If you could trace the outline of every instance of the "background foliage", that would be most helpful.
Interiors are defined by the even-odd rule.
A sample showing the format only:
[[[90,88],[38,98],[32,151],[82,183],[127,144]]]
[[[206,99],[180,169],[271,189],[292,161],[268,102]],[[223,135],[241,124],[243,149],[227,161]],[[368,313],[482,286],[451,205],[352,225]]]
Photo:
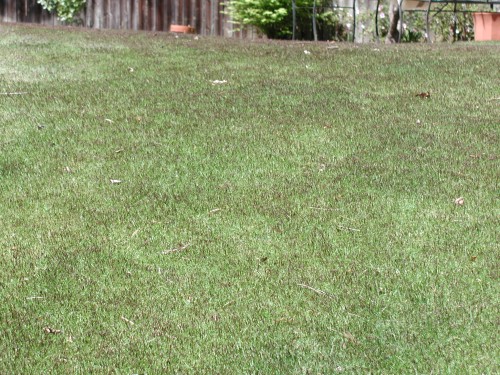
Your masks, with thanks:
[[[286,39],[291,39],[293,31],[293,9],[291,0],[230,0],[226,12],[231,15],[235,23],[242,25],[249,25],[257,27],[264,34],[269,38]],[[316,1],[317,10],[316,23],[319,40],[346,40],[348,28],[346,26],[347,17],[346,12],[336,10],[326,1]],[[313,39],[312,23],[313,21],[313,0],[296,0],[296,21],[297,23],[296,34],[297,39]]]
[[[292,13],[292,0],[230,0],[226,12],[232,16],[234,22],[242,26],[249,25],[254,26],[269,38],[288,39],[292,37],[293,26]],[[439,13],[431,11],[430,24],[432,41],[474,40],[474,35],[472,11],[485,11],[484,6],[478,5],[460,5],[455,16],[453,4],[445,6]],[[331,2],[321,1],[316,2],[317,11],[316,24],[319,40],[347,40],[353,27],[353,18],[351,10],[333,7]],[[402,34],[402,42],[424,42],[426,38],[426,13],[421,11],[405,11]],[[313,40],[313,8],[314,0],[296,0],[296,39]],[[375,37],[375,17],[374,10],[358,10],[356,17],[356,33],[360,42],[372,41]],[[385,38],[389,29],[389,1],[382,1],[379,10],[379,23],[378,28],[381,38]]]
[[[86,0],[37,0],[38,3],[45,9],[51,12],[55,12],[60,20],[70,22],[75,22],[77,14],[83,9],[86,3]]]

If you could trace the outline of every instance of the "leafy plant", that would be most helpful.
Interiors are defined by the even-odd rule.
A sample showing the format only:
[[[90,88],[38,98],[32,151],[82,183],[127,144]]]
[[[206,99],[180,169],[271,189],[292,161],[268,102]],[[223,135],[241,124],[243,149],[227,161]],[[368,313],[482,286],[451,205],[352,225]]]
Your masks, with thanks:
[[[71,23],[71,22],[75,22],[77,14],[83,9],[86,3],[86,0],[37,0],[38,3],[45,9],[51,12],[55,12],[60,20]]]
[[[464,5],[456,9],[456,19],[454,12],[454,6],[451,4],[442,8],[440,12],[432,11],[430,16],[431,18],[430,27],[432,35],[431,38],[437,41],[449,41],[453,40],[460,41],[468,41],[474,39],[474,34],[472,12],[486,10],[484,5]],[[404,13],[404,23],[401,38],[401,42],[423,42],[426,38],[426,21],[425,12],[419,11],[408,11]],[[389,30],[388,1],[384,1],[380,6],[379,11],[379,32],[381,37],[385,38]],[[363,14],[359,16],[361,20],[365,15]]]
[[[455,15],[451,11],[452,7],[448,7],[449,12],[443,12],[433,17],[432,26],[434,30],[437,40],[444,41],[456,40],[461,41],[474,40],[473,22],[471,10],[479,10],[479,7],[472,7],[461,9],[465,12],[458,12],[455,20]],[[454,29],[456,24],[456,30]]]
[[[243,25],[251,25],[256,27],[265,34],[271,38],[283,38],[292,35],[291,14],[291,1],[287,0],[231,0],[228,4],[226,13],[230,14],[233,18],[233,22]]]
[[[293,6],[291,0],[229,0],[225,13],[231,15],[234,23],[244,26],[249,25],[254,26],[270,38],[287,39],[291,38],[293,33]],[[346,36],[346,28],[341,19],[341,14],[335,10],[332,10],[331,5],[325,3],[317,2],[316,7],[316,26],[319,39],[325,40],[330,39],[343,40]],[[298,0],[295,2],[296,8],[296,25],[295,34],[298,39],[313,39],[313,10],[314,0]]]

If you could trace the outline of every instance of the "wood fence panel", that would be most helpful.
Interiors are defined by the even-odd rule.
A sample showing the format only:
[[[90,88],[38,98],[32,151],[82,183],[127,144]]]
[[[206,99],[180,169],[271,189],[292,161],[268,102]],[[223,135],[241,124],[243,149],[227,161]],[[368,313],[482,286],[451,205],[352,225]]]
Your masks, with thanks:
[[[161,4],[160,6],[161,8],[162,29],[163,31],[168,30],[169,24],[170,24],[169,17],[170,14],[168,8],[168,1],[166,0],[160,0]]]
[[[80,24],[85,27],[101,29],[128,29],[137,30],[168,31],[171,24],[189,25],[195,28],[200,35],[215,35],[245,38],[254,36],[253,32],[243,32],[235,30],[228,16],[222,13],[225,5],[219,0],[87,0],[86,9],[80,14]],[[58,21],[55,15],[46,11],[34,0],[0,0],[0,22],[23,22],[38,23],[46,25],[59,25],[63,23]]]
[[[196,14],[198,10],[196,0],[190,0],[190,16],[189,14],[190,21],[190,25],[195,28],[197,27],[196,22],[197,22],[197,18]]]
[[[205,35],[206,34],[207,24],[206,20],[207,12],[207,0],[200,0],[201,8],[201,15],[202,15],[200,24],[200,28],[198,31],[201,35]]]
[[[140,22],[139,29],[142,30],[149,30],[148,15],[148,0],[141,0],[140,3]]]
[[[16,14],[16,10],[17,2],[15,1],[7,1],[5,8],[5,20],[8,22],[16,22],[17,18]]]
[[[92,0],[88,0],[87,3],[86,8],[84,12],[83,20],[83,24],[87,26],[88,27],[93,27],[93,2]]]
[[[157,0],[152,0],[151,3],[151,30],[156,31],[158,30],[157,20],[158,14],[158,7]]]
[[[130,12],[130,1],[126,0],[120,0],[121,15],[120,22],[120,28],[122,29],[126,29],[130,28],[130,20],[129,16]]]
[[[108,0],[108,11],[109,17],[110,27],[114,29],[119,29],[120,27],[121,16],[120,1],[118,0],[112,1]]]
[[[97,28],[103,28],[102,15],[102,5],[103,0],[94,0],[93,3],[93,22],[92,27]]]

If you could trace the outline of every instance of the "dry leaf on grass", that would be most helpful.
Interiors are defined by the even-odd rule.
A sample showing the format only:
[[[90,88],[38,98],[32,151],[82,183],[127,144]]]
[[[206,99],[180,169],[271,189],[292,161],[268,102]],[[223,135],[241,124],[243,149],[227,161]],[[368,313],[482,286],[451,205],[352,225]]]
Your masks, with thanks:
[[[460,198],[456,198],[454,201],[455,205],[461,206],[464,205],[464,198],[462,197],[458,197]]]
[[[221,317],[220,319],[220,316],[216,313],[211,316],[211,317],[214,322],[216,322],[220,321]]]
[[[424,92],[414,95],[416,96],[424,99],[429,98],[430,98],[431,94],[430,95],[430,91],[426,92]]]
[[[122,183],[122,180],[114,179],[110,179],[111,184],[118,184]]]
[[[345,338],[350,342],[354,344],[359,344],[358,340],[349,332],[347,331],[343,333],[343,337]]]

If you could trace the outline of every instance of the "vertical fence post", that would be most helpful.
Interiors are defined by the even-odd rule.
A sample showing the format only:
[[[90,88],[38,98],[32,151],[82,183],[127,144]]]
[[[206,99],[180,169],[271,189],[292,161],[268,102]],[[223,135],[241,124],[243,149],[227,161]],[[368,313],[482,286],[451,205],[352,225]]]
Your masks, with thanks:
[[[427,42],[429,43],[431,42],[430,33],[430,14],[432,2],[432,0],[429,0],[428,6],[426,12],[426,34]]]
[[[457,26],[458,28],[457,19],[457,1],[455,0],[454,3],[454,9],[453,13],[454,17],[453,36],[453,41],[455,42],[457,39]]]
[[[102,13],[103,9],[103,4],[102,0],[96,0],[94,4],[94,20],[93,24],[95,28],[99,29],[103,27],[103,17]]]
[[[94,25],[93,18],[94,7],[93,6],[93,2],[92,0],[88,0],[86,3],[85,12],[85,19],[84,23],[85,27],[90,27],[91,29]]]
[[[210,24],[211,22],[210,29],[210,35],[216,35],[217,30],[216,26],[217,18],[217,11],[218,7],[217,4],[218,0],[211,0],[211,17]]]
[[[296,4],[295,0],[292,0],[292,27],[293,25],[292,34],[292,40],[295,40],[296,38]]]
[[[206,31],[207,27],[206,25],[207,7],[206,0],[201,0],[201,35],[206,35]]]
[[[353,0],[353,42],[357,41],[356,40],[356,21],[357,23],[356,14],[356,0]]]
[[[398,41],[396,42],[400,43],[402,39],[403,33],[403,8],[402,10],[403,2],[405,0],[400,0],[399,3],[398,11],[399,13],[399,20],[400,28],[398,36]]]
[[[197,9],[196,0],[191,0],[191,7],[190,20],[190,24],[193,28],[197,29]]]
[[[316,4],[316,0],[314,0],[313,3],[313,13],[312,17],[313,27],[313,35],[314,41],[316,41],[318,40],[316,22],[316,11],[317,13]]]

